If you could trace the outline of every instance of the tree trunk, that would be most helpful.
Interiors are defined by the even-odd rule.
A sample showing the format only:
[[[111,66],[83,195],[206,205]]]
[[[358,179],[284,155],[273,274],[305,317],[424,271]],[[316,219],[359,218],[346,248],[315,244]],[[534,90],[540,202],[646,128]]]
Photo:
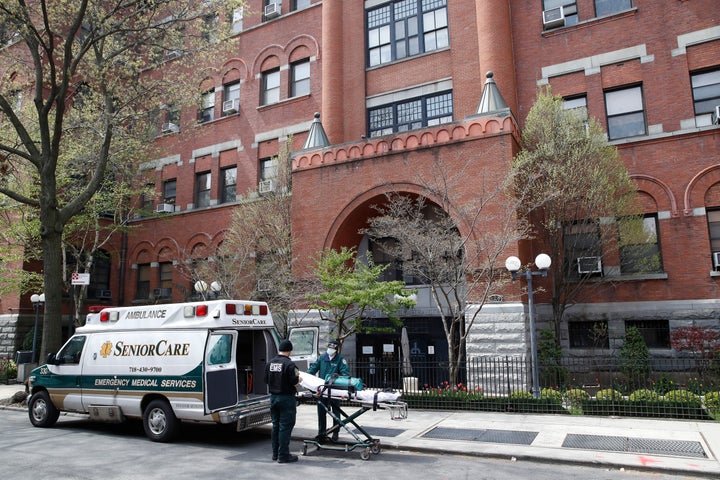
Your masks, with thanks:
[[[62,345],[62,290],[63,286],[62,275],[62,262],[61,249],[62,231],[58,232],[56,228],[47,228],[44,221],[41,228],[44,271],[45,312],[43,322],[42,339],[39,359],[42,364],[48,353],[56,353]]]

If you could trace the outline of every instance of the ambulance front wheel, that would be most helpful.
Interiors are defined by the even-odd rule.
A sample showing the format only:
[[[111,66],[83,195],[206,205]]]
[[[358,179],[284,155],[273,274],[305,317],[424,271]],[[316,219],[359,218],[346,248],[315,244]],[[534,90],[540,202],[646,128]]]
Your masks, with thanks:
[[[29,417],[32,424],[37,427],[50,427],[54,425],[59,417],[59,412],[50,399],[48,392],[43,390],[36,393],[31,396],[28,406]]]
[[[150,402],[143,414],[143,424],[145,432],[149,439],[156,442],[170,442],[175,438],[179,430],[180,422],[175,415],[169,403],[165,400],[156,399]]]

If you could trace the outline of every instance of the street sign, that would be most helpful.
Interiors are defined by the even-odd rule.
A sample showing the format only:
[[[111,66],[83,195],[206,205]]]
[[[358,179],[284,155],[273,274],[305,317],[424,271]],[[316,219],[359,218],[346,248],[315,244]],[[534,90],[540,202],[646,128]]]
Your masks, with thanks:
[[[72,275],[71,284],[74,285],[89,285],[90,283],[90,274],[88,273],[73,273]]]

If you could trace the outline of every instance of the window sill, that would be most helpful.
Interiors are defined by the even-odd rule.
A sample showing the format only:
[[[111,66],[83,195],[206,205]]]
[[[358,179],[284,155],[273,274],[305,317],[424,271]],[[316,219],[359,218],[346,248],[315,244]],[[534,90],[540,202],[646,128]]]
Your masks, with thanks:
[[[656,274],[637,274],[615,275],[608,275],[589,278],[585,281],[592,283],[609,282],[609,281],[616,282],[644,281],[651,280],[667,280],[668,276],[667,273],[658,273]],[[578,278],[568,280],[572,282],[578,282]],[[720,276],[720,272],[717,272],[719,277]]]
[[[622,18],[633,16],[637,15],[637,7],[633,7],[633,8],[619,12],[600,17],[596,17],[579,22],[576,24],[568,26],[559,27],[542,32],[542,37],[550,37],[588,27]]]
[[[277,102],[263,105],[260,105],[255,109],[259,112],[272,109],[277,107],[281,107],[290,104],[303,100],[310,98],[311,94],[304,95],[283,99]]]

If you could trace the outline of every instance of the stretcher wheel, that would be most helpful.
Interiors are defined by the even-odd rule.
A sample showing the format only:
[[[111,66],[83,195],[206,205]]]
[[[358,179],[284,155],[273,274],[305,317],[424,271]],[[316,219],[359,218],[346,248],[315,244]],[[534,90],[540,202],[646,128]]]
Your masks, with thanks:
[[[368,460],[370,457],[370,448],[366,448],[361,452],[361,456],[360,454],[362,460]]]
[[[308,447],[307,444],[305,444],[303,445],[302,454],[304,456],[308,455],[307,454]]]
[[[377,444],[373,444],[370,449],[373,454],[378,454],[381,452],[381,448],[379,444],[375,443]]]

